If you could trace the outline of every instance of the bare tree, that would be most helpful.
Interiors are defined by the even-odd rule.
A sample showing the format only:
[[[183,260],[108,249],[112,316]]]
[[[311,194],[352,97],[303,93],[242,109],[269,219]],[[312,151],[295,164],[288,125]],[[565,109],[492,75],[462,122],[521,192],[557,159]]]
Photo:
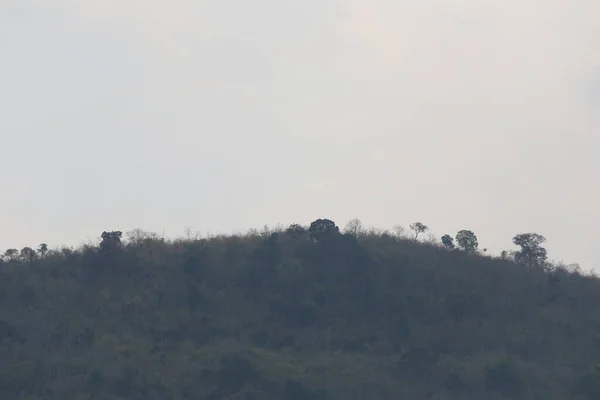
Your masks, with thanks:
[[[149,232],[143,230],[138,228],[127,232],[126,234],[128,246],[136,246],[149,241],[160,241],[161,239],[157,233]]]
[[[273,232],[273,231],[266,223],[261,230],[260,232],[260,236],[262,237],[266,237],[270,236]]]
[[[428,232],[426,236],[425,243],[432,245],[436,245],[438,244],[438,240],[435,234],[431,232]]]
[[[405,237],[406,235],[406,230],[404,226],[400,225],[395,225],[392,229],[393,233],[394,231],[394,235],[397,239],[401,239]]]
[[[361,221],[357,218],[354,218],[347,223],[344,229],[344,233],[347,233],[357,237],[361,236],[364,232],[364,228]]]

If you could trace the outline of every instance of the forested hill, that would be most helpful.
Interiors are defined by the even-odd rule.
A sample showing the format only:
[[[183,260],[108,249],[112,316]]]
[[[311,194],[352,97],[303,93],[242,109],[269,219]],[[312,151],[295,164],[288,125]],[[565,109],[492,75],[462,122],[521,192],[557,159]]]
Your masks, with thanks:
[[[170,240],[136,231],[126,240],[119,231],[103,232],[100,245],[85,245],[78,249],[49,250],[47,246],[8,252],[0,264],[0,399],[42,400],[135,399],[169,400],[196,399],[384,400],[457,399],[600,399],[600,283],[597,278],[546,262],[539,234],[514,237],[522,250],[496,259],[479,251],[471,231],[460,231],[456,250],[451,237],[445,236],[442,244],[420,242],[418,225],[413,226],[416,238],[354,228],[342,234],[331,220],[317,220],[308,228],[297,225],[275,232],[267,231],[238,235]]]

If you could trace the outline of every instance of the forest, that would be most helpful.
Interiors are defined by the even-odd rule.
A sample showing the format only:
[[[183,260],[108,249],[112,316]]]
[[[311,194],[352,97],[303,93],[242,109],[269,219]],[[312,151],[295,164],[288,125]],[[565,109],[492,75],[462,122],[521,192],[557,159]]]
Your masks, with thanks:
[[[318,219],[307,225],[297,224],[236,234],[204,236],[190,234],[174,240],[143,231],[103,231],[96,242],[79,246],[50,248],[47,244],[7,250],[0,259],[0,398],[26,400],[150,399],[155,400],[207,399],[272,400],[361,400],[600,399],[600,282],[594,274],[582,272],[577,266],[548,261],[542,234],[521,232],[512,239],[516,249],[494,257],[480,247],[474,232],[466,229],[440,239],[425,238],[429,227],[419,222],[389,231],[365,228],[355,219],[341,229],[331,219]]]

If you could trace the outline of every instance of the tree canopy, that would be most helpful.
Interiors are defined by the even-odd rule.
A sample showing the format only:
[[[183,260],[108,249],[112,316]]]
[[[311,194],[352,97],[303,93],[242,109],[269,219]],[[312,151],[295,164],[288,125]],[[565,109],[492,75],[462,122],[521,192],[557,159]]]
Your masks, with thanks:
[[[516,235],[513,239],[513,243],[521,247],[521,250],[516,252],[514,256],[516,262],[524,264],[531,268],[532,267],[539,267],[543,266],[547,259],[547,250],[540,246],[547,240],[544,236],[534,233],[524,233]]]
[[[124,236],[117,230],[102,232],[97,245],[51,249],[47,245],[7,251],[0,263],[0,398],[32,400],[151,399],[155,400],[204,399],[445,399],[470,400],[597,399],[600,394],[599,361],[600,281],[573,268],[540,259],[541,234],[519,234],[514,241],[522,255],[513,259],[480,254],[475,233],[461,229],[455,237],[460,250],[451,248],[452,236],[444,235],[442,243],[417,241],[397,229],[393,235],[385,231],[366,230],[356,220],[342,233],[331,219],[317,219],[307,229],[296,223],[285,229],[265,229],[242,235],[195,237],[171,240],[137,230]]]
[[[456,237],[456,241],[459,246],[464,250],[468,252],[473,252],[477,251],[478,247],[478,241],[476,235],[472,231],[468,230],[462,230],[457,233]]]

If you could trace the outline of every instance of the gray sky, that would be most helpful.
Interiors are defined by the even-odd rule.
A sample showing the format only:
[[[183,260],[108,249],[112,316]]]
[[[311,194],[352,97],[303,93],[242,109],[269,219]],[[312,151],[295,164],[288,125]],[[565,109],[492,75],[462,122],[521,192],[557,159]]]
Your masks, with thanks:
[[[332,218],[342,226],[352,217],[381,228],[422,220],[439,236],[469,228],[477,234],[481,245],[494,253],[513,248],[511,239],[516,233],[533,231],[546,235],[550,258],[580,263],[584,269],[600,268],[598,245],[600,220],[600,33],[598,0],[537,0],[501,1],[479,0],[306,0],[301,2],[224,0],[1,0],[0,5],[0,245],[4,247],[74,244],[99,236],[102,230],[145,229],[179,237],[186,226],[202,232],[227,232],[276,223],[309,222],[320,217]]]

